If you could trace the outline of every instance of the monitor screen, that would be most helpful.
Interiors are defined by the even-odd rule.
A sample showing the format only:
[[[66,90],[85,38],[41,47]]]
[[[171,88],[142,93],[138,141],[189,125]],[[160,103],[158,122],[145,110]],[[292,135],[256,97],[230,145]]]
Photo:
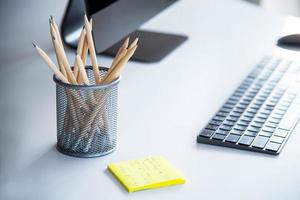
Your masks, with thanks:
[[[119,0],[85,0],[86,10],[86,12],[90,15],[92,15],[97,12],[105,8],[118,1]]]

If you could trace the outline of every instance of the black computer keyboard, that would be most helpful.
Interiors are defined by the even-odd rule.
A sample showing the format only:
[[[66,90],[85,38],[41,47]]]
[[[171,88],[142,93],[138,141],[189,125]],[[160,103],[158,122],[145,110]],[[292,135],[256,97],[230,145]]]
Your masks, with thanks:
[[[299,119],[300,109],[300,65],[292,61],[282,59],[274,57],[265,57],[246,78],[234,92],[221,108],[215,115],[204,129],[198,134],[197,141],[203,143],[217,145],[234,148],[272,154],[279,154],[283,148],[288,138]]]

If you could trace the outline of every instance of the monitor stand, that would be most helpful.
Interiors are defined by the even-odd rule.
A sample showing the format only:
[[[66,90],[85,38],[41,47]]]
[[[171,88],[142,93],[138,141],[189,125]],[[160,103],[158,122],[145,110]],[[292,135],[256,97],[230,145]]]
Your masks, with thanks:
[[[169,54],[186,40],[187,40],[187,36],[173,34],[167,33],[162,33],[142,30],[138,30],[128,35],[133,39],[138,36],[139,38],[139,46],[131,60],[134,60],[144,62],[156,62],[161,60]],[[63,40],[65,44],[72,48],[76,48],[81,29],[83,25],[83,18],[85,11],[85,5],[84,1],[73,0],[69,0],[62,22],[61,27],[61,32]],[[96,52],[98,53],[107,55],[111,56],[115,56],[117,51],[122,44],[124,38],[103,52]],[[97,50],[97,44],[95,44],[96,48]],[[94,31],[94,33],[98,31]]]
[[[139,37],[138,48],[132,58],[134,60],[144,62],[157,62],[163,59],[169,54],[176,48],[182,44],[187,38],[186,36],[178,35],[167,33],[162,33],[143,30],[137,30],[129,35],[132,41],[135,37]],[[112,56],[115,56],[118,50],[122,44],[125,38],[124,38],[102,53]]]

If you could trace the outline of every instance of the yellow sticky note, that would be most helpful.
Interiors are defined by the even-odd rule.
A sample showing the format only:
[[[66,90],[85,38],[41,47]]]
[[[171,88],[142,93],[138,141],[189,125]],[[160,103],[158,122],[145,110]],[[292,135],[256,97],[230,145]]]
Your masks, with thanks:
[[[185,183],[185,179],[166,159],[161,156],[151,156],[145,158],[114,163],[108,165],[108,169],[121,183],[129,192],[132,192],[140,190],[155,188],[167,186],[177,184],[181,184]]]

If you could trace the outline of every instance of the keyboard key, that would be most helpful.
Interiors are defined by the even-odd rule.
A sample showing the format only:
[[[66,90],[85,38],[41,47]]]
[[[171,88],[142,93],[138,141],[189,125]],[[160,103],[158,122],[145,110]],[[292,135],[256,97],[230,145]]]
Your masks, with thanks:
[[[266,128],[267,127],[276,128],[278,124],[274,123],[268,121],[268,122],[265,123]]]
[[[223,124],[219,127],[219,129],[229,131],[231,130],[232,126],[228,126]]]
[[[274,114],[281,115],[283,116],[284,115],[286,111],[282,111],[282,110],[275,109],[274,112]]]
[[[213,139],[220,140],[224,140],[226,136],[227,135],[215,134],[213,137]]]
[[[230,127],[234,126],[235,122],[230,121],[226,120],[223,122],[223,125],[230,126]]]
[[[247,129],[247,131],[258,133],[260,130],[260,128],[252,126],[249,126]]]
[[[221,117],[225,117],[229,114],[224,112],[223,112],[218,112],[216,115]]]
[[[300,111],[300,106],[295,104],[291,106],[288,110],[285,115],[285,118],[280,122],[279,127],[280,128],[288,130],[290,130],[294,124],[296,119],[298,118]]]
[[[250,122],[252,121],[252,118],[243,116],[240,118],[241,121]]]
[[[257,128],[262,128],[263,124],[264,123],[253,122],[255,121],[251,122],[251,124],[250,125]]]
[[[225,108],[223,106],[223,109],[222,107],[220,111],[226,113],[230,113],[231,111],[231,109]]]
[[[243,135],[239,141],[238,143],[242,145],[250,146],[252,142],[254,139],[255,138],[250,136],[244,135]]]
[[[269,115],[263,114],[264,113],[260,113],[255,117],[263,119],[267,119]]]
[[[246,113],[256,114],[257,113],[257,109],[253,109],[249,108],[250,109],[247,109]]]
[[[279,149],[281,145],[281,144],[270,142],[269,142],[266,147],[266,150],[274,152],[277,152]]]
[[[244,131],[233,129],[230,131],[230,134],[241,135],[245,132]]]
[[[239,140],[240,136],[232,134],[230,134],[226,139],[225,141],[233,143],[235,143]]]
[[[276,103],[268,101],[266,104],[266,106],[273,107],[277,106],[276,105]]]
[[[275,109],[275,110],[286,111],[287,111],[288,107],[281,106],[277,106]]]
[[[258,118],[254,118],[253,122],[254,120],[254,122],[263,123],[267,120],[266,119]]]
[[[277,119],[282,119],[283,118],[283,114],[278,114],[272,113],[271,116],[272,118]]]
[[[205,129],[213,130],[213,131],[218,129],[218,126],[214,125],[210,125],[210,124],[206,126]]]
[[[277,119],[270,117],[268,120],[268,122],[279,124],[281,120],[282,119]]]
[[[235,102],[239,101],[239,98],[231,96],[229,99],[229,101],[231,101]]]
[[[222,124],[222,122],[220,121],[212,120],[208,123],[211,125],[213,125],[218,126]]]
[[[267,127],[263,127],[262,131],[263,129],[263,131],[273,133],[274,132],[276,128]]]
[[[263,109],[259,112],[262,114],[269,116],[270,115],[272,111],[271,110]]]
[[[240,117],[241,114],[239,113],[233,112],[229,114],[231,115],[229,116],[234,117]]]
[[[227,105],[229,105],[236,106],[234,105],[238,102],[229,100],[228,101],[227,100],[225,104]]]
[[[274,136],[269,140],[276,143],[282,144],[284,140],[284,138],[275,136]]]
[[[246,122],[241,120],[237,122],[237,125],[246,126],[250,125],[249,124],[249,122]]]
[[[239,103],[236,107],[236,108],[240,109],[244,109],[243,110],[247,108],[247,106],[240,104]]]
[[[226,103],[223,105],[223,108],[232,109],[234,108],[234,106]]]
[[[274,109],[274,107],[265,105],[263,109],[266,110],[273,111]]]
[[[267,137],[271,137],[273,133],[264,131],[260,131],[259,134],[259,135]]]
[[[287,107],[289,107],[291,103],[289,102],[280,102],[280,104],[278,105],[285,107],[289,108]]]
[[[220,121],[224,121],[225,117],[215,116],[213,119],[213,120]]]
[[[252,147],[263,149],[267,143],[269,139],[268,137],[267,137],[260,136],[256,137],[252,145]]]
[[[255,115],[255,113],[251,113],[247,112],[243,115],[246,117],[253,118]]]
[[[265,100],[265,98],[261,98],[259,97],[254,100],[254,101],[263,103]]]
[[[245,135],[251,136],[255,137],[258,133],[259,132],[254,132],[246,130],[245,133]]]
[[[249,108],[255,110],[257,110],[261,107],[259,105],[253,104],[252,106],[251,104]]]
[[[229,116],[226,120],[234,122],[238,121],[239,118],[237,117]]]
[[[287,130],[281,129],[277,129],[274,133],[275,136],[284,137],[282,138],[286,137],[289,131]]]
[[[237,113],[243,113],[244,111],[244,109],[235,108],[233,111]]]
[[[247,106],[251,103],[250,102],[242,100],[239,102],[239,104]]]
[[[242,131],[246,130],[246,126],[236,125],[234,127],[235,130],[239,130]]]
[[[216,132],[216,133],[221,135],[225,135],[229,134],[229,130],[224,130],[218,129]]]
[[[200,136],[210,138],[214,133],[215,132],[211,130],[207,130],[205,129],[201,131]]]

